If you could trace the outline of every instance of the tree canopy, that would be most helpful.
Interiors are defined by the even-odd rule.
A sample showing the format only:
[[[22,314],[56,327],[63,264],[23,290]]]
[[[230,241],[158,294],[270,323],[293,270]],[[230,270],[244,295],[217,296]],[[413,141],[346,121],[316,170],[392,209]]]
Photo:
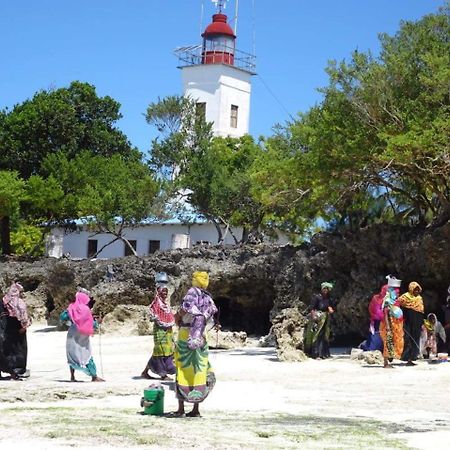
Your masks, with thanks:
[[[269,205],[277,204],[283,207],[278,212],[280,219],[296,219],[300,216],[312,223],[320,217],[337,226],[358,227],[375,220],[395,221],[419,224],[441,223],[450,219],[450,196],[449,111],[450,45],[449,11],[447,6],[436,14],[427,16],[416,22],[403,22],[395,36],[380,35],[382,50],[378,57],[354,51],[349,62],[331,62],[328,67],[329,85],[322,89],[324,101],[278,131],[266,144],[271,157],[264,156],[265,162],[254,175],[259,180],[262,199]]]
[[[144,219],[151,209],[159,187],[152,172],[144,161],[140,152],[133,148],[126,137],[114,124],[121,118],[120,104],[110,97],[98,97],[94,86],[75,81],[67,88],[38,92],[32,99],[15,106],[11,111],[3,110],[0,114],[0,172],[5,183],[0,183],[0,198],[9,204],[0,211],[2,230],[2,253],[10,253],[11,213],[17,213],[16,228],[31,231],[29,227],[37,224],[50,226],[59,224],[66,226],[83,217],[98,231],[110,232],[122,240],[121,232],[124,226],[131,226]],[[15,236],[15,243],[24,248],[30,245],[21,237]]]

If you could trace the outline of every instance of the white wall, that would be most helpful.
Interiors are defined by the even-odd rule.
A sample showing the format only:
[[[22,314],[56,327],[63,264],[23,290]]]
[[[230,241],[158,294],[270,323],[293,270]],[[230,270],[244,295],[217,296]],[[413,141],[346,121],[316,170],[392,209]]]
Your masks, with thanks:
[[[206,241],[212,244],[216,244],[218,240],[217,231],[212,223],[186,225],[182,224],[153,224],[145,225],[132,229],[126,229],[123,234],[126,239],[132,240],[136,240],[136,250],[138,255],[142,256],[148,254],[150,240],[160,240],[160,250],[167,250],[172,248],[173,235],[185,234],[188,235],[191,248],[196,245],[197,241]],[[64,230],[60,228],[56,228],[52,230],[53,239],[57,240],[58,236],[62,236],[63,246],[62,252],[65,254],[70,253],[71,258],[86,258],[88,249],[88,239],[94,239],[98,241],[98,251],[104,245],[115,238],[109,234],[95,234],[89,231],[81,230],[64,234]],[[98,256],[100,258],[111,258],[124,256],[124,243],[121,241],[117,241],[104,249]],[[233,245],[234,241],[230,233],[225,238],[225,245]],[[239,240],[242,236],[242,229],[237,228],[232,231]]]
[[[206,122],[213,122],[213,131],[216,136],[222,136],[241,137],[249,132],[251,80],[251,74],[239,68],[223,64],[206,64],[201,65],[182,67],[183,95],[188,96],[198,102],[206,102]],[[237,128],[230,127],[230,117],[231,105],[238,105],[238,121]]]

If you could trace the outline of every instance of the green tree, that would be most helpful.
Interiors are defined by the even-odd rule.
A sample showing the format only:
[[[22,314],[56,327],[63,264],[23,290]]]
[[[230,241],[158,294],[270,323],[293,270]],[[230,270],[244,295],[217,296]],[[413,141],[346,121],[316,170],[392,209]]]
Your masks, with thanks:
[[[153,214],[155,200],[159,192],[159,184],[146,164],[141,161],[131,161],[117,154],[109,158],[92,155],[88,152],[83,152],[73,159],[69,159],[63,154],[54,154],[47,157],[43,164],[43,169],[48,177],[42,186],[42,180],[36,179],[34,187],[36,193],[47,192],[45,185],[48,181],[50,186],[57,186],[53,209],[49,209],[49,201],[43,201],[41,206],[34,200],[34,207],[38,206],[52,220],[68,225],[67,218],[72,222],[76,219],[81,222],[88,225],[93,234],[102,233],[109,233],[115,237],[108,245],[118,240],[122,241],[135,253],[124,234],[125,228],[131,228],[136,226]]]
[[[10,229],[11,216],[18,213],[20,203],[23,199],[25,195],[25,182],[20,177],[18,173],[14,171],[10,171],[0,170],[0,227],[1,225],[0,235],[2,250],[3,254],[11,254],[11,242]]]
[[[32,175],[41,173],[41,164],[47,154],[62,152],[70,159],[75,157],[79,152],[86,150],[95,155],[110,156],[118,153],[130,158],[138,157],[137,151],[133,149],[126,137],[115,125],[122,116],[119,111],[121,105],[109,96],[98,97],[94,85],[74,81],[66,88],[38,92],[29,100],[15,106],[10,110],[3,110],[0,114],[0,169],[17,170],[25,180]]]
[[[277,213],[281,218],[301,216],[303,210],[312,224],[319,217],[341,226],[360,227],[372,220],[390,220],[440,224],[450,219],[450,191],[448,181],[450,163],[448,139],[449,131],[449,98],[448,83],[450,72],[449,10],[447,6],[438,13],[427,16],[416,22],[404,22],[395,36],[380,35],[382,49],[379,57],[354,51],[350,62],[331,63],[327,70],[330,77],[330,85],[323,89],[324,100],[268,141],[272,151],[285,160],[285,169],[276,161],[266,163],[258,176],[263,186],[262,190],[270,193],[264,201],[280,200],[286,207]]]
[[[24,182],[22,191],[24,195],[20,202],[21,208],[17,210],[17,225],[22,229],[28,225],[49,226],[59,224],[70,226],[79,216],[81,186],[85,185],[84,172],[75,170],[77,166],[81,166],[83,159],[89,160],[90,156],[104,157],[106,161],[118,154],[124,163],[142,165],[142,155],[131,145],[126,137],[115,125],[121,117],[120,104],[110,97],[98,97],[94,86],[76,81],[66,88],[38,92],[29,100],[15,106],[10,110],[0,110],[0,170],[16,170]],[[9,217],[4,215],[2,219],[3,241],[10,252],[8,245],[11,225]]]
[[[257,154],[263,150],[248,136],[239,139],[225,138],[213,138],[210,123],[206,123],[196,103],[190,98],[170,96],[150,105],[147,111],[147,121],[157,129],[160,134],[152,143],[151,166],[163,173],[163,177],[172,181],[167,185],[168,195],[172,197],[171,203],[187,204],[194,209],[194,213],[212,222],[216,227],[219,244],[224,239],[222,227],[231,232],[231,226],[242,226],[244,230],[244,241],[248,238],[249,233],[256,237],[265,215],[262,205],[255,200],[252,194],[252,185],[249,170]]]

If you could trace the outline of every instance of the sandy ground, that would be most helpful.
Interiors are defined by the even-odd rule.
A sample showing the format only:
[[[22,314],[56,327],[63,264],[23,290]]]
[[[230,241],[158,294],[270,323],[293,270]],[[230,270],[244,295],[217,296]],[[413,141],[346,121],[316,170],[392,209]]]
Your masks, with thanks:
[[[84,374],[78,373],[79,383],[69,383],[69,371],[65,361],[65,333],[45,326],[34,325],[28,333],[30,379],[19,382],[4,379],[0,381],[0,448],[49,449],[106,449],[199,448],[203,449],[352,448],[450,448],[450,362],[432,365],[422,360],[416,367],[405,367],[398,363],[393,371],[352,360],[340,349],[335,349],[332,360],[297,363],[279,363],[273,348],[250,347],[229,351],[212,351],[210,357],[218,379],[214,390],[201,406],[202,417],[177,419],[143,415],[140,400],[150,381],[138,378],[151,352],[152,338],[147,336],[96,335],[92,340],[96,364],[106,383],[92,383]],[[165,382],[165,411],[175,411],[177,404],[171,383]]]

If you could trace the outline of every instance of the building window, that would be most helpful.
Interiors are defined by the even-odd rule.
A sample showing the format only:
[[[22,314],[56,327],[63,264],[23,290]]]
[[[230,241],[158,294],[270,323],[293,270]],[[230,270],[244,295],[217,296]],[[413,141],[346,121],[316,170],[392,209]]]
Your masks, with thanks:
[[[198,121],[205,122],[206,120],[206,102],[198,102],[196,103],[195,112],[196,118]]]
[[[98,240],[90,239],[88,240],[87,257],[90,258],[97,254],[98,248]]]
[[[148,253],[151,254],[155,253],[156,251],[160,250],[160,241],[158,240],[150,240],[149,243],[149,249]]]
[[[133,253],[129,247],[125,242],[124,245],[124,256],[129,256],[133,255]],[[135,240],[128,240],[129,243],[133,248],[136,252],[137,245],[137,241]]]
[[[198,240],[200,241],[196,241],[196,245],[209,245],[210,243],[209,241],[203,240]]]
[[[233,128],[237,128],[238,122],[238,106],[234,105],[231,105],[230,120],[230,127]]]

